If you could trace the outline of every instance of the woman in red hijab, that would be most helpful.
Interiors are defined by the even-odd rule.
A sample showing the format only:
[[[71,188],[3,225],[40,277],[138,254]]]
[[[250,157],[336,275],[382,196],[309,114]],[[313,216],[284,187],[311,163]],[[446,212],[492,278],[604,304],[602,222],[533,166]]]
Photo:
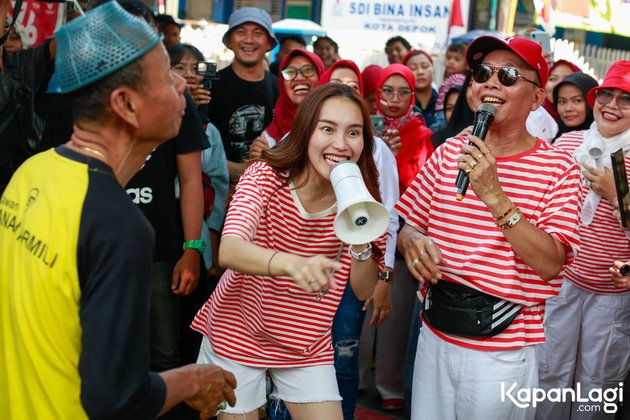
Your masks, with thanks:
[[[279,143],[290,130],[296,110],[308,93],[318,85],[319,77],[323,74],[325,69],[321,59],[316,55],[306,50],[296,49],[289,52],[282,61],[279,67],[278,83],[280,93],[275,106],[273,119],[260,136],[254,140],[250,148],[250,159],[258,159],[262,150],[267,150]]]
[[[377,65],[370,65],[366,67],[361,75],[363,86],[363,98],[367,101],[371,115],[376,115],[378,110],[376,103],[376,91],[378,87],[378,81],[383,68]]]
[[[382,134],[374,133],[378,136],[382,135],[383,140],[387,143],[396,157],[401,193],[407,188],[425,162],[434,150],[430,139],[432,131],[424,125],[423,117],[413,111],[414,105],[415,78],[411,70],[402,64],[393,64],[383,69],[379,81],[376,95],[378,111],[378,115],[384,116],[384,130]]]

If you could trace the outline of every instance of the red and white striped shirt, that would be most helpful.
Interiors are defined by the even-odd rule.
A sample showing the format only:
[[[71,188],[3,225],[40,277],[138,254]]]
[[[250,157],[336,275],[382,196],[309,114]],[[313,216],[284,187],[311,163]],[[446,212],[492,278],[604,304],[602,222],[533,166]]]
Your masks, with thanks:
[[[320,302],[316,300],[317,293],[304,292],[290,277],[246,275],[230,269],[225,272],[213,294],[194,319],[191,327],[209,337],[214,352],[227,359],[244,365],[268,367],[290,367],[332,364],[334,355],[331,337],[331,325],[349,276],[351,266],[348,245],[344,245],[339,260],[342,266],[334,275],[339,288],[329,291]],[[317,214],[309,214],[302,207],[295,191],[286,186],[266,162],[258,162],[251,165],[242,176],[230,205],[222,235],[238,237],[266,248],[303,256],[321,255],[335,260],[342,244],[335,234],[332,226],[336,215],[336,206]],[[385,234],[376,242],[380,249],[385,250]],[[381,257],[377,262],[382,270],[383,261]]]
[[[524,305],[520,313],[510,326],[500,334],[487,338],[472,338],[444,334],[432,328],[439,337],[454,344],[481,350],[499,350],[512,349],[545,341],[542,323],[545,301],[558,293],[562,279],[561,274],[550,281],[545,281],[516,254],[494,221],[492,214],[470,187],[463,201],[457,201],[455,181],[458,173],[457,161],[462,146],[468,141],[466,137],[449,138],[430,158],[397,204],[396,209],[406,222],[431,237],[442,252],[446,265],[439,267],[445,281],[452,281],[509,301]],[[531,223],[551,235],[565,246],[568,263],[572,260],[579,247],[578,227],[581,204],[579,171],[570,154],[556,149],[538,138],[536,144],[532,149],[518,155],[496,158],[498,176],[505,193]]]
[[[616,287],[611,279],[608,269],[615,260],[626,261],[630,259],[630,242],[620,226],[619,222],[613,215],[613,205],[606,199],[602,198],[598,205],[591,223],[587,226],[580,226],[581,247],[579,253],[571,265],[566,268],[566,279],[583,289],[594,293],[609,294],[619,294],[628,293],[628,289]],[[574,131],[566,133],[556,140],[554,146],[572,153],[583,143],[585,131]],[[630,174],[630,157],[626,157],[625,161],[626,171]],[[583,182],[581,188],[584,196],[588,195],[589,189]]]

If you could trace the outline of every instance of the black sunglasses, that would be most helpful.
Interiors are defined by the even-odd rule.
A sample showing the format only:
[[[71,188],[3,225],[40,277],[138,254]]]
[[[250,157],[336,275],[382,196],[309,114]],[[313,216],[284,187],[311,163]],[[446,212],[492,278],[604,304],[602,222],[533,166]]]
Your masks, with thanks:
[[[497,73],[500,83],[507,87],[512,86],[517,83],[519,79],[522,79],[540,87],[538,83],[532,80],[528,79],[521,75],[519,73],[517,69],[512,67],[505,67],[493,66],[486,64],[477,64],[472,70],[472,77],[475,82],[480,83],[484,83],[491,79],[494,73]]]

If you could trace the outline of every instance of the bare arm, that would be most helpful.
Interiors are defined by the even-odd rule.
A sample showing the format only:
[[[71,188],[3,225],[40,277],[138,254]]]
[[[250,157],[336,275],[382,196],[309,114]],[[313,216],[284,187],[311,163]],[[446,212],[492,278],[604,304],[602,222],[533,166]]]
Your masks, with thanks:
[[[185,241],[200,239],[203,216],[203,195],[201,177],[201,151],[196,151],[177,155],[177,168],[180,185],[180,207]],[[180,295],[189,295],[196,287],[199,279],[200,261],[200,253],[194,249],[186,249],[175,267],[172,279],[172,285],[173,293]]]
[[[228,160],[227,159],[227,164],[230,177],[231,181],[234,183],[238,182],[238,181],[240,177],[248,166],[248,164],[243,162],[235,162]]]
[[[232,269],[245,274],[258,275],[290,276],[296,284],[306,291],[312,292],[327,288],[336,288],[331,272],[340,268],[340,264],[323,256],[303,257],[288,253],[275,251],[259,246],[235,236],[224,236],[221,240],[219,251],[219,262],[222,267]]]
[[[378,265],[374,258],[370,258],[365,261],[358,261],[351,257],[350,284],[353,291],[359,300],[366,300],[372,295],[376,282],[378,279]],[[358,253],[368,247],[367,243],[362,245],[351,245],[353,250]]]

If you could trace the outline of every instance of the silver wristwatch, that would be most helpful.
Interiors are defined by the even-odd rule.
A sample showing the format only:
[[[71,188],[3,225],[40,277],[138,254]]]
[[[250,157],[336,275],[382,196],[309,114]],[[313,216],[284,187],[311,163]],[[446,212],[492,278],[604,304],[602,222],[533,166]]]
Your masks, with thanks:
[[[358,253],[353,251],[352,246],[352,244],[349,248],[349,253],[352,258],[357,261],[362,262],[368,260],[372,255],[372,246],[369,242],[368,245],[365,249]]]

